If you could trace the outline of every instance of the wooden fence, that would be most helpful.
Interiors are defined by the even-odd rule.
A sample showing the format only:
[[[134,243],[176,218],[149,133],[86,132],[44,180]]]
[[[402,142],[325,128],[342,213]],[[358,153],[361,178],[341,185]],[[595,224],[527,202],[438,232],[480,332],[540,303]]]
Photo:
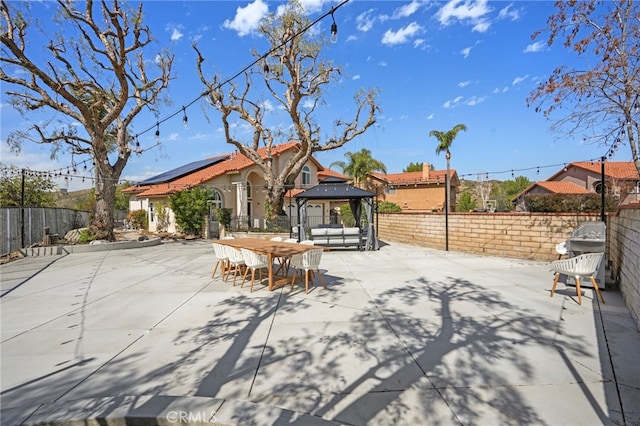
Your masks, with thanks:
[[[0,211],[0,224],[1,228],[0,249],[3,256],[19,249],[24,248],[42,241],[45,227],[49,227],[51,234],[57,234],[62,238],[69,230],[89,226],[89,212],[63,208],[26,207],[23,209],[19,207],[2,207]]]

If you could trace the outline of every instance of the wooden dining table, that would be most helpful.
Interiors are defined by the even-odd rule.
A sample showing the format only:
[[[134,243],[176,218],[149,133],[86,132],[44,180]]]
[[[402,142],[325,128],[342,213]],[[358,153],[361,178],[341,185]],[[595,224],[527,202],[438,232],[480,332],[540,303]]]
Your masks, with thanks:
[[[321,248],[327,250],[326,248],[318,246],[278,241],[274,241],[257,238],[242,238],[215,240],[217,243],[238,249],[243,248],[268,256],[268,287],[271,292],[275,288],[288,282],[290,280],[286,277],[277,275],[273,269],[273,262],[275,258],[284,259],[290,259],[293,255],[302,254],[309,250]],[[278,278],[277,282],[274,278]]]

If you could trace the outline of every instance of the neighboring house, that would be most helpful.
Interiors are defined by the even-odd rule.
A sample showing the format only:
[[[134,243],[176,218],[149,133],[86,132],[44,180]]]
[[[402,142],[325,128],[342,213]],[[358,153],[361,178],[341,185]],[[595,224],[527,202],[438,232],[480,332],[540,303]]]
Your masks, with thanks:
[[[602,187],[602,175],[601,162],[572,162],[545,181],[535,182],[513,198],[517,211],[525,211],[524,197],[528,195],[547,194],[564,194],[568,195],[601,193]],[[617,197],[620,205],[636,202],[640,199],[640,178],[632,161],[627,162],[605,162],[604,173],[605,180],[604,184],[605,194]]]
[[[261,169],[245,156],[236,152],[203,159],[190,163],[148,179],[123,191],[129,195],[129,210],[147,210],[150,231],[154,232],[158,231],[158,205],[169,205],[168,198],[173,193],[197,186],[206,186],[211,192],[209,220],[205,229],[210,229],[211,224],[215,221],[214,213],[217,208],[225,207],[232,209],[232,216],[240,227],[247,229],[264,227],[266,194],[264,177]],[[299,192],[318,184],[323,177],[334,176],[336,172],[326,171],[323,166],[312,157],[295,180],[295,188],[286,195],[292,196]],[[290,142],[272,147],[271,152],[274,167],[279,170],[299,148],[299,142]],[[308,215],[318,216],[329,219],[331,206],[327,203],[315,203],[309,207]],[[286,201],[284,206],[290,218],[296,219],[295,201]],[[175,217],[169,208],[169,221],[168,232],[176,232]],[[265,148],[261,148],[257,152],[264,158],[266,154]]]
[[[429,163],[423,163],[423,171],[386,174],[373,172],[368,180],[369,187],[364,188],[378,193],[378,199],[391,202],[400,206],[403,210],[422,211],[444,211],[446,186],[445,182],[447,170],[431,170]],[[450,172],[451,180],[451,202],[450,211],[455,211],[456,197],[460,183],[456,170],[451,168]]]

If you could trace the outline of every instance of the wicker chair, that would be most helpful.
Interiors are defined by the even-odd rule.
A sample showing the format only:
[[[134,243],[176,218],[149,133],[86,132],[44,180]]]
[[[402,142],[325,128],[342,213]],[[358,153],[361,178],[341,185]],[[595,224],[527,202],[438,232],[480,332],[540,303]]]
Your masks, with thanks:
[[[605,302],[597,283],[594,278],[605,253],[587,253],[570,258],[561,260],[557,260],[551,263],[549,269],[555,273],[553,285],[551,292],[551,298],[554,295],[560,275],[564,275],[574,277],[576,282],[576,290],[579,304],[582,305],[582,296],[580,286],[580,277],[589,277],[593,285],[596,292],[604,304]]]
[[[224,280],[229,259],[225,251],[224,246],[218,243],[212,243],[212,247],[213,247],[217,262],[216,263],[212,273],[212,278],[215,278],[215,274],[219,266],[221,272],[220,277]]]
[[[319,269],[319,264],[323,253],[323,249],[313,249],[307,251],[302,254],[293,255],[290,260],[290,266],[294,268],[291,284],[291,288],[293,288],[297,274],[297,270],[304,271],[305,275],[305,290],[307,294],[309,290],[309,274],[314,272],[314,271],[318,273],[320,282],[326,290],[326,286],[320,270]]]
[[[244,248],[240,248],[241,252],[244,259],[244,263],[246,268],[244,273],[242,282],[241,287],[243,287],[247,275],[249,270],[251,270],[251,279],[250,292],[252,292],[255,279],[255,273],[257,269],[260,275],[260,279],[262,279],[262,270],[268,268],[269,266],[268,256],[259,254]]]

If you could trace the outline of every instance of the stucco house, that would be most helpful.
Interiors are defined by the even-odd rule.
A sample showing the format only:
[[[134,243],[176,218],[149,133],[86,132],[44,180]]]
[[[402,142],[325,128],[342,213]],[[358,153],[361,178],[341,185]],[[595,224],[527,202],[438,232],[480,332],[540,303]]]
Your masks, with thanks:
[[[525,196],[539,194],[588,194],[601,193],[602,187],[602,166],[600,162],[572,162],[554,174],[548,180],[535,182],[515,196],[513,200],[517,210],[521,211],[525,210],[524,201]],[[640,178],[632,161],[626,162],[605,162],[604,173],[604,182],[605,194],[618,197],[620,206],[640,201]]]
[[[425,162],[421,171],[385,174],[375,172],[370,175],[367,189],[374,191],[378,194],[378,199],[395,203],[407,211],[444,211],[446,186],[445,182],[447,170],[431,170],[430,164]],[[456,170],[451,168],[450,172],[451,202],[450,210],[455,210],[456,202],[456,196],[460,183]]]
[[[145,210],[148,216],[149,230],[153,232],[158,231],[158,206],[169,206],[168,199],[170,195],[179,191],[201,185],[207,187],[211,192],[209,221],[205,226],[205,237],[215,236],[216,230],[214,213],[217,208],[231,208],[235,225],[245,229],[265,227],[265,202],[266,198],[265,181],[261,169],[245,156],[237,152],[233,152],[193,162],[150,178],[124,190],[129,196],[129,211]],[[287,192],[288,201],[284,205],[287,215],[295,221],[297,215],[295,203],[291,198],[299,192],[316,185],[327,176],[337,176],[335,172],[326,169],[312,156],[295,180],[295,187]],[[272,147],[271,152],[274,167],[279,170],[299,148],[299,142],[289,142]],[[330,216],[331,206],[329,202],[320,202],[309,205],[307,214],[327,221]],[[174,214],[168,207],[169,219],[168,232],[177,232]],[[257,151],[264,159],[267,151],[262,148]]]

